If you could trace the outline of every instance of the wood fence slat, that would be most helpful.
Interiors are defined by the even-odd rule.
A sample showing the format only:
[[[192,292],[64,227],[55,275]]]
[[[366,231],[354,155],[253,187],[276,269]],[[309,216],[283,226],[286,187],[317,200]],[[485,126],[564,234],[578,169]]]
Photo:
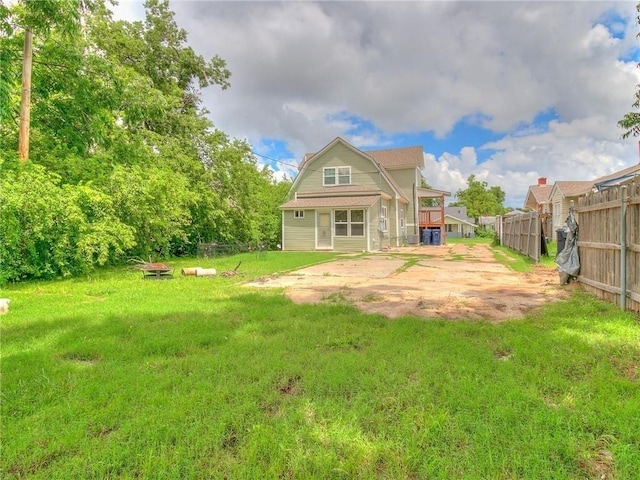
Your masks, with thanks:
[[[620,202],[615,200],[611,201],[605,203],[593,205],[585,206],[581,206],[576,208],[576,212],[580,214],[581,213],[597,210],[599,211],[605,209],[612,209],[621,207]]]
[[[525,255],[537,262],[540,260],[541,241],[540,218],[538,212],[531,212],[520,215],[502,218],[500,223],[503,234],[502,245]]]
[[[619,303],[622,292],[620,287],[621,257],[621,192],[620,187],[614,187],[602,192],[581,198],[577,210],[579,227],[578,244],[581,268],[578,280],[584,285],[586,290],[610,302]],[[630,184],[627,191],[626,238],[627,249],[624,253],[626,259],[627,309],[640,312],[640,184]]]
[[[608,250],[620,250],[621,248],[620,244],[605,243],[587,242],[578,240],[577,244],[579,248],[591,249]]]

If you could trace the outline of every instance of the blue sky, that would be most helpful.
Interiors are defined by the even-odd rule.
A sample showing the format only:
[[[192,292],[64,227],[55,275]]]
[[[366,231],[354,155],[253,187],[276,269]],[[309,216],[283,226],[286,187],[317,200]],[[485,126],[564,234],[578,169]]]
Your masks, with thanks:
[[[508,206],[521,206],[528,187],[544,175],[550,183],[559,180],[584,180],[607,174],[639,162],[636,139],[622,140],[617,122],[631,107],[638,78],[638,47],[635,2],[309,2],[224,2],[179,0],[171,2],[178,24],[187,31],[190,46],[207,58],[217,54],[226,60],[232,73],[230,90],[208,88],[202,96],[214,125],[233,136],[247,139],[257,153],[279,161],[257,157],[281,176],[293,176],[304,153],[317,151],[339,136],[364,150],[422,144],[425,154],[424,178],[433,187],[454,192],[464,187],[469,174],[505,189]],[[124,1],[117,14],[128,19],[141,15],[141,3]]]

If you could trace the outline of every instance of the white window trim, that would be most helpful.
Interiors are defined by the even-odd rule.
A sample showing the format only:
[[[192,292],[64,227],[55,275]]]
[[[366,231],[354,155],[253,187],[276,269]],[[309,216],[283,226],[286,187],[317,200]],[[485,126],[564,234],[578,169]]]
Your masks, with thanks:
[[[388,207],[383,205],[382,207],[381,205],[380,226],[380,230],[383,232],[388,232]]]
[[[553,204],[553,220],[554,228],[558,228],[562,226],[561,211],[561,202],[558,202]]]
[[[297,219],[304,219],[305,217],[305,211],[303,210],[294,210],[294,218]]]
[[[336,237],[347,238],[351,237],[358,238],[365,238],[366,234],[365,209],[337,209],[333,211],[334,236]],[[352,222],[352,211],[362,211],[362,222]],[[336,211],[347,211],[347,221],[338,221],[336,218]],[[352,235],[352,224],[358,225],[362,225],[362,235]],[[336,228],[339,225],[346,225],[347,227],[346,235],[338,235]]]
[[[323,186],[337,186],[350,185],[352,184],[351,179],[351,166],[339,166],[335,167],[323,167]],[[339,169],[347,169],[348,173],[348,183],[340,183],[340,176]],[[336,183],[326,183],[326,174],[327,170],[333,170],[334,174],[333,177]],[[344,177],[345,175],[341,175]]]
[[[354,210],[349,210],[349,226],[348,228],[350,237],[356,237],[360,238],[365,236],[365,214],[364,209],[352,209]],[[362,213],[362,221],[358,222],[354,222],[352,219],[352,212],[354,211],[361,211]],[[352,225],[362,225],[362,234],[360,235],[353,235],[352,232]]]

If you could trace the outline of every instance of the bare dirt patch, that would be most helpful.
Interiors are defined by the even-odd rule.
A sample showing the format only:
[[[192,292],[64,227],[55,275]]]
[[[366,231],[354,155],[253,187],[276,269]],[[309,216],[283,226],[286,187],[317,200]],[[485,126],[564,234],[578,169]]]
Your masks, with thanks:
[[[496,321],[519,317],[543,304],[567,297],[567,292],[560,287],[557,272],[553,269],[537,266],[532,273],[517,273],[497,262],[488,246],[483,244],[454,244],[450,245],[394,249],[390,252],[342,257],[334,261],[298,270],[287,274],[250,283],[254,287],[284,287],[286,296],[296,303],[350,303],[366,312],[379,314],[392,318],[407,315],[453,319],[488,319]]]

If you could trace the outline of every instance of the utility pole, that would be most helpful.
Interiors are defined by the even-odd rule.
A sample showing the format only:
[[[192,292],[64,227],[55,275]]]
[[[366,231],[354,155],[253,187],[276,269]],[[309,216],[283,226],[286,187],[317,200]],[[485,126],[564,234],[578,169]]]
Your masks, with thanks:
[[[30,111],[31,82],[32,62],[32,31],[28,27],[25,32],[23,58],[22,79],[21,105],[20,112],[20,123],[18,152],[21,163],[27,163],[29,156],[29,143]]]

